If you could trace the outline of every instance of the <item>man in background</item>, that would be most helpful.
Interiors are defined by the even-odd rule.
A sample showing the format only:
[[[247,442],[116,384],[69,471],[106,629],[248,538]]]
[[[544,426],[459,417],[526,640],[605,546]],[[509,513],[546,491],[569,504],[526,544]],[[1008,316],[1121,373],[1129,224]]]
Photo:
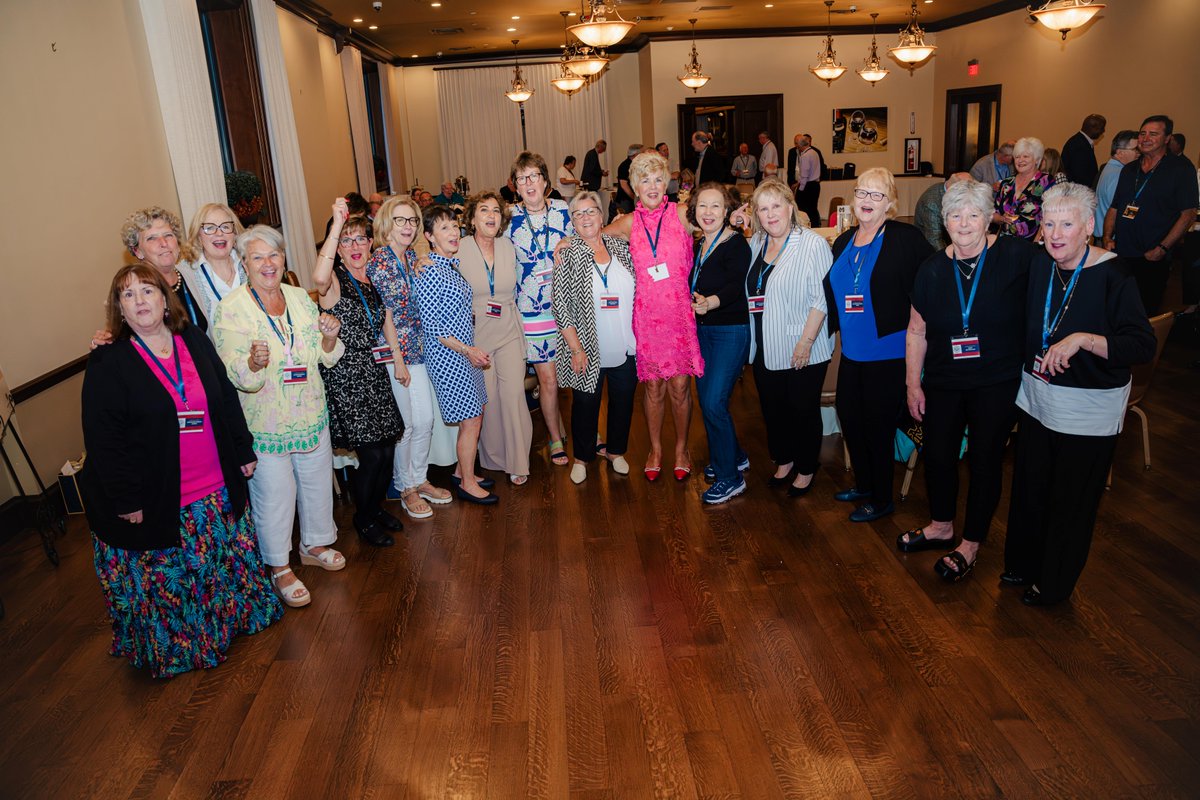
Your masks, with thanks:
[[[1086,117],[1081,125],[1081,129],[1066,141],[1061,152],[1062,170],[1070,181],[1090,187],[1095,185],[1098,172],[1094,148],[1106,130],[1106,118],[1098,114],[1091,114]]]
[[[966,171],[951,174],[943,183],[936,183],[927,188],[918,199],[914,214],[914,224],[936,250],[943,250],[949,243],[944,227],[942,211],[942,201],[948,188],[956,182],[972,179]]]
[[[603,154],[607,148],[606,140],[600,139],[596,143],[594,148],[587,151],[580,175],[581,186],[584,190],[599,191],[603,178],[608,176],[608,171],[602,168],[599,156]]]
[[[969,171],[970,176],[978,181],[991,185],[995,193],[1001,180],[1010,176],[1012,172],[1014,140],[1007,140],[996,151],[982,157],[976,161]]]
[[[735,157],[731,171],[736,183],[754,183],[758,172],[758,160],[749,154],[748,144],[743,142],[739,146],[739,154]]]
[[[1121,170],[1126,165],[1139,158],[1137,130],[1122,130],[1113,137],[1110,158],[1101,171],[1096,186],[1097,206],[1095,216],[1094,238],[1099,245],[1103,237],[1104,220],[1113,198]]]
[[[759,180],[778,176],[779,159],[777,149],[766,130],[758,134],[761,151],[759,159]]]
[[[821,225],[818,207],[820,192],[820,161],[809,140],[802,134],[797,134],[794,138],[794,146],[788,153],[788,177],[789,185],[793,190],[798,208],[808,216],[810,226],[815,228]]]

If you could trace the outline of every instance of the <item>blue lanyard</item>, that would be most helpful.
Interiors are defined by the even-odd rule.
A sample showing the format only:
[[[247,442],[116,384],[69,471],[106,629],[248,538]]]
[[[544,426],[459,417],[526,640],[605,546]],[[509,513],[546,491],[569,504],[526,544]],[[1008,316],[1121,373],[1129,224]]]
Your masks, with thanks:
[[[495,275],[495,256],[492,264],[490,266],[484,256],[483,256],[481,247],[480,249],[481,260],[484,262],[485,272],[488,280],[490,297],[495,297],[494,281]],[[475,244],[478,248],[478,243]]]
[[[206,264],[201,264],[200,269],[202,275],[205,279],[218,302],[223,299],[223,295],[218,290],[208,272]]]
[[[653,258],[657,261],[657,244],[661,237],[661,230],[663,221],[669,209],[664,207],[657,224],[656,233],[653,239],[650,236],[647,225],[645,223],[644,214],[641,215],[642,219],[644,233],[651,248]]]
[[[596,273],[601,279],[605,291],[607,292],[609,287],[608,284],[608,275],[612,265],[611,257],[607,266],[602,273],[598,264],[593,260],[593,266]]]
[[[159,370],[175,388],[178,393],[185,408],[188,409],[188,403],[181,365],[178,343],[174,343],[174,361],[176,376],[173,378],[161,361],[155,355],[150,348],[138,334],[134,332],[133,336]]]
[[[1070,280],[1064,292],[1063,300],[1052,322],[1050,311],[1055,276],[1051,273],[1048,285],[1044,309],[1042,335],[1042,352],[1044,353],[1048,350],[1050,337],[1060,324],[1072,294],[1075,288],[1089,252],[1085,249],[1084,255],[1074,271]],[[1052,273],[1057,269],[1057,265],[1052,263],[1051,268]]]
[[[411,250],[406,250],[401,254],[396,254],[395,249],[388,245],[396,259],[400,273],[405,283],[411,287],[410,271],[409,264],[409,253],[416,254]]]
[[[717,245],[721,242],[721,238],[724,232],[724,224],[723,226],[702,256],[698,247],[697,249],[695,266],[691,283],[691,291],[695,292],[702,268]]]
[[[197,316],[191,296],[185,282],[182,278],[181,273],[179,287],[177,293],[184,301],[188,315],[193,325],[199,325]]]
[[[851,244],[851,251],[850,258],[853,263],[854,275],[854,279],[853,288],[856,295],[859,293],[860,281],[863,263],[868,251],[871,250],[875,242],[883,232],[885,226],[881,226],[881,228],[867,245],[859,247]]]
[[[775,266],[779,262],[786,251],[790,242],[792,231],[790,229],[784,245],[773,262],[766,264],[765,256],[768,242],[764,246],[760,259],[764,266],[760,269],[757,280],[755,294],[760,296],[763,291],[763,286],[766,279]],[[748,281],[749,275],[746,276]]]
[[[290,309],[287,305],[285,295],[285,310],[286,318],[289,329],[290,341],[285,341],[282,333],[276,324],[272,316],[266,311],[265,307],[255,289],[251,288],[251,292],[258,305],[267,317],[272,329],[281,342],[290,363],[291,359],[291,354],[294,347],[295,330],[290,315]]]
[[[1152,177],[1157,168],[1157,163],[1154,168],[1148,173],[1145,176],[1145,180],[1140,182],[1140,187],[1138,179],[1141,175],[1140,165],[1135,175],[1134,182],[1136,191],[1132,200],[1131,203],[1135,203],[1142,192]],[[1159,163],[1161,164],[1161,159]]]
[[[972,287],[970,292],[969,299],[964,300],[964,294],[961,275],[958,265],[958,259],[954,257],[954,272],[963,326],[963,336],[967,335],[969,326],[969,317],[981,279],[982,272],[987,252],[986,240],[974,272]]]
[[[358,281],[347,268],[344,273],[350,278],[352,285],[357,293],[367,315],[371,328],[371,332],[375,331],[374,317]]]
[[[538,231],[535,231],[530,220],[532,215],[527,208],[524,223],[530,232],[531,238],[531,242],[534,246],[536,255],[543,257],[549,253],[550,248],[549,244],[550,230],[550,208],[547,204],[546,211],[546,218],[544,226],[541,231],[543,238],[543,244],[540,248],[537,241]]]

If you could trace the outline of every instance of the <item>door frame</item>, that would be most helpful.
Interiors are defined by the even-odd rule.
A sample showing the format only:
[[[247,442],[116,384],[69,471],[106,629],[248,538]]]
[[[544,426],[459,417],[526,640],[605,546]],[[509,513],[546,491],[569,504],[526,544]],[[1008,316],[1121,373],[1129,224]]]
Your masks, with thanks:
[[[684,158],[692,153],[690,143],[692,131],[688,121],[693,115],[690,109],[700,105],[730,105],[735,107],[749,99],[765,100],[774,104],[772,111],[776,119],[775,129],[767,129],[772,141],[776,143],[776,149],[779,150],[782,137],[783,111],[783,94],[768,93],[753,95],[686,97],[684,103],[677,104],[677,118],[678,144],[680,148],[680,164]],[[756,148],[761,149],[757,142],[757,129],[747,142],[753,152]]]
[[[994,151],[999,142],[999,123],[1002,106],[1002,84],[991,84],[989,85],[967,87],[947,90],[946,97],[943,166],[943,173],[948,175],[955,171],[963,171],[968,170],[973,164],[960,164],[956,170],[952,167],[952,159],[958,148],[958,131],[953,123],[952,106],[965,99],[978,97],[982,99],[995,101],[995,119],[991,127],[996,131],[997,142],[993,142],[989,152]]]

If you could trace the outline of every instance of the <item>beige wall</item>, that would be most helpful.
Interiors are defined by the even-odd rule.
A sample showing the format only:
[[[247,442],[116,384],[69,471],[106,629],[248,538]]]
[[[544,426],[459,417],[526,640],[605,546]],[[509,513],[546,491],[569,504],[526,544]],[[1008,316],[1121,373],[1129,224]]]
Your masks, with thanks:
[[[640,54],[629,53],[615,57],[610,63],[601,80],[605,82],[606,99],[608,120],[604,138],[609,142],[609,149],[601,158],[602,165],[611,172],[608,182],[615,182],[616,168],[625,157],[628,145],[635,142],[654,144],[654,140],[644,140],[643,122],[646,99],[641,92],[641,73]]]
[[[0,359],[9,385],[19,385],[85,354],[92,332],[102,323],[104,297],[113,273],[125,261],[118,234],[123,218],[135,208],[156,203],[178,211],[178,203],[137,0],[94,0],[84,3],[61,0],[0,3],[0,97],[4,97],[4,114],[0,116],[0,152],[5,153],[0,212],[10,223],[5,239],[4,292],[0,292]],[[78,457],[82,447],[77,378],[18,408],[22,434],[43,477],[49,480],[68,457]],[[0,503],[13,492],[0,486]],[[18,219],[32,224],[11,226]]]
[[[1162,112],[1174,118],[1176,129],[1190,135],[1189,155],[1194,161],[1200,145],[1200,104],[1196,104],[1200,56],[1195,40],[1200,28],[1200,4],[1194,0],[1139,0],[1135,2],[1111,2],[1086,28],[1070,33],[1064,43],[1058,33],[1029,23],[1026,12],[1018,11],[948,31],[939,37],[933,98],[935,112],[933,149],[926,151],[940,170],[943,160],[946,90],[977,85],[1002,84],[1001,137],[1036,136],[1048,146],[1059,148],[1078,128],[1087,113],[1101,113],[1109,120],[1105,140],[1096,147],[1101,162],[1108,157],[1112,134],[1123,128],[1137,129],[1144,117]],[[967,60],[974,58],[980,61],[980,76],[973,78],[966,76]],[[1140,79],[1136,76],[1144,69],[1155,72],[1152,78]]]
[[[282,9],[277,9],[280,33],[297,130],[315,240],[322,242],[333,199],[358,188],[341,65],[332,39],[319,33],[313,25]]]

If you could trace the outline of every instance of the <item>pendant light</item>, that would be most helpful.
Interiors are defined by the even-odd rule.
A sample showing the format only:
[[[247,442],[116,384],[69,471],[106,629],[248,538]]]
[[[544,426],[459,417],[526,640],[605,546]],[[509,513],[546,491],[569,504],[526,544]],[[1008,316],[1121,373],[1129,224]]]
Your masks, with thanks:
[[[560,75],[550,81],[555,88],[570,98],[586,84],[587,79],[575,74],[568,69],[568,62],[573,54],[569,42],[566,22],[569,12],[561,11],[564,27],[564,38],[563,53],[559,65]]]
[[[883,67],[878,56],[875,30],[878,13],[871,13],[872,23],[872,40],[868,57],[865,61],[863,67],[857,70],[857,74],[873,86],[889,74],[889,70]]]
[[[568,28],[580,41],[593,48],[601,49],[610,47],[620,42],[629,31],[634,27],[635,23],[624,20],[613,6],[608,5],[608,0],[589,0],[589,11],[582,16],[583,21]]]
[[[1028,9],[1031,16],[1048,28],[1060,32],[1064,42],[1069,31],[1082,26],[1091,20],[1093,16],[1105,7],[1105,3],[1094,3],[1089,0],[1049,0],[1038,10]]]
[[[837,79],[846,71],[845,67],[836,62],[836,53],[833,49],[833,44],[831,18],[831,8],[834,0],[825,0],[824,4],[827,9],[827,33],[824,52],[818,54],[818,60],[817,64],[809,68],[814,75],[827,83],[827,86],[831,86],[832,81]]]
[[[676,78],[685,86],[692,89],[694,93],[710,81],[710,76],[703,74],[701,65],[698,59],[698,54],[695,43],[695,26],[697,18],[689,19],[692,29],[692,43],[690,61],[685,67],[685,74]]]
[[[512,40],[514,47],[514,77],[509,90],[505,92],[506,97],[512,101],[519,104],[523,103],[531,98],[535,90],[529,87],[525,80],[523,79],[517,56],[517,47],[519,40]]]
[[[915,65],[929,58],[937,48],[933,45],[927,45],[924,41],[924,32],[920,27],[917,20],[919,13],[916,0],[912,0],[909,24],[900,31],[900,37],[898,45],[889,49],[889,53],[898,60],[907,65],[911,74]]]
[[[573,50],[573,54],[565,63],[566,68],[578,76],[586,78],[599,74],[610,61],[603,53],[588,46],[578,46]]]

